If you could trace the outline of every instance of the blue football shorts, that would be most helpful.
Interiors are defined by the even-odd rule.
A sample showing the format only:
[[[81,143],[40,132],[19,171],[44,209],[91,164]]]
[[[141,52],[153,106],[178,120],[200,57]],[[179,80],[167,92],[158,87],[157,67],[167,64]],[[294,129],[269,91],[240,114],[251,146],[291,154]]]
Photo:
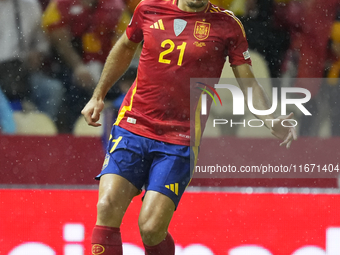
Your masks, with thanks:
[[[98,181],[103,174],[116,174],[123,177],[133,184],[136,188],[140,190],[144,187],[145,191],[152,190],[163,194],[172,199],[177,209],[179,201],[190,181],[192,177],[194,164],[189,164],[195,162],[195,156],[191,147],[167,143],[140,136],[130,132],[118,126],[114,125],[111,132],[109,140],[106,154],[101,173],[96,178]]]

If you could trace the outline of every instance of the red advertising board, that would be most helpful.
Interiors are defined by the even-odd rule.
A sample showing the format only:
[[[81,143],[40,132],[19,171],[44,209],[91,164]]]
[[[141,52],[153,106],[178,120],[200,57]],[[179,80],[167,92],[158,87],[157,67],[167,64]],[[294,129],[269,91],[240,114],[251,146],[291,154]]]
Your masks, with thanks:
[[[277,174],[269,178],[269,175],[244,176],[235,178],[230,174],[223,173],[218,179],[216,175],[196,172],[189,186],[236,187],[283,187],[336,188],[340,164],[340,150],[331,148],[337,148],[340,142],[340,137],[333,137],[329,139],[323,139],[311,137],[298,139],[289,150],[279,146],[279,139],[249,139],[226,136],[219,138],[209,138],[203,139],[197,164],[198,166],[221,165],[229,164],[235,167],[268,165],[275,166],[291,166],[298,171],[314,164],[316,173],[319,166],[332,166],[338,170],[325,172],[321,179],[315,175],[310,176],[305,170],[299,178],[294,175],[287,175],[285,179]],[[20,136],[0,135],[0,185],[96,185],[94,178],[100,171],[105,157],[102,143],[99,137],[76,137],[71,135],[45,136]]]
[[[312,255],[340,255],[340,194],[250,194],[215,192],[186,192],[170,226],[170,230],[176,242],[176,255]],[[92,229],[95,223],[97,191],[91,190],[0,190],[0,255],[77,255],[90,254],[90,240]],[[143,255],[143,251],[137,224],[138,213],[141,205],[141,196],[135,198],[128,210],[121,229],[124,246],[124,254]]]

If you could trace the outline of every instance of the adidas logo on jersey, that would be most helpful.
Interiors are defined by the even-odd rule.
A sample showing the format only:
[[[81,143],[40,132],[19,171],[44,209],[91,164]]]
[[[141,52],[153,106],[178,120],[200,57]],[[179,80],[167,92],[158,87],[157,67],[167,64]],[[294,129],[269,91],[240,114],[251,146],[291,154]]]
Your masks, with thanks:
[[[160,19],[152,25],[149,27],[151,28],[163,30],[165,30],[162,19]]]
[[[178,195],[178,183],[173,183],[175,184],[166,185],[164,186],[168,189],[169,189],[177,195]]]

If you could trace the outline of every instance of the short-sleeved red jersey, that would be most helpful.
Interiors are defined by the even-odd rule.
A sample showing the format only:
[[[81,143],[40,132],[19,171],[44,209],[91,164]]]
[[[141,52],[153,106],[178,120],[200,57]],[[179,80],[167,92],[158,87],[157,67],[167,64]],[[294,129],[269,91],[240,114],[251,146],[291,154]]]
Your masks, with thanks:
[[[74,38],[78,38],[81,39],[83,52],[83,58],[86,63],[92,60],[97,60],[104,63],[112,47],[113,37],[115,33],[115,26],[117,25],[122,13],[124,9],[124,2],[121,0],[99,0],[93,8],[83,6],[80,0],[51,0],[42,17],[42,24],[45,29],[49,31],[63,27],[68,27]]]
[[[139,64],[137,78],[127,94],[122,104],[116,124],[136,134],[169,143],[184,145],[190,145],[190,78],[219,78],[227,56],[232,65],[251,64],[250,59],[247,53],[248,47],[243,26],[233,13],[219,8],[209,3],[203,12],[187,12],[180,10],[177,6],[177,0],[164,1],[156,0],[144,0],[137,6],[132,19],[126,31],[128,38],[132,41],[137,43],[144,40],[142,51]]]

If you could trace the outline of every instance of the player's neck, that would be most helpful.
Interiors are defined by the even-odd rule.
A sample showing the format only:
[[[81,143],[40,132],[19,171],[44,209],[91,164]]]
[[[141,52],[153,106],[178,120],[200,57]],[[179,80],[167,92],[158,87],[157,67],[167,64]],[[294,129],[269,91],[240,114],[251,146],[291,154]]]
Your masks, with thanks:
[[[177,4],[179,9],[183,11],[190,12],[199,12],[204,11],[208,3],[208,0],[178,0]]]

